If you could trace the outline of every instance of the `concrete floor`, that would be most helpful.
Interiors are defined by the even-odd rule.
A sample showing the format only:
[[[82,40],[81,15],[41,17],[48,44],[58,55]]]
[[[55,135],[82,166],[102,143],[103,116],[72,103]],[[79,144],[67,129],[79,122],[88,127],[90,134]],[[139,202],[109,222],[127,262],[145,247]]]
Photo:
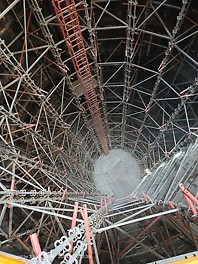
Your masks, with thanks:
[[[120,149],[112,149],[107,157],[103,154],[99,157],[97,161],[95,162],[94,167],[93,177],[97,190],[104,194],[109,196],[124,197],[131,193],[139,183],[141,174],[140,167],[138,163],[131,154]]]

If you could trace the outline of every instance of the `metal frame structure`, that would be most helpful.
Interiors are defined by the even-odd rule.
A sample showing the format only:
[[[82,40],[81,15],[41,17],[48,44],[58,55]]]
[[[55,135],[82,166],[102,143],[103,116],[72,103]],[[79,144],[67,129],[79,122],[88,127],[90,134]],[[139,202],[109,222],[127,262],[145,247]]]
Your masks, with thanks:
[[[197,207],[198,183],[197,178],[198,129],[197,92],[198,83],[196,53],[197,24],[195,13],[195,0],[181,0],[174,4],[170,1],[143,1],[131,0],[127,1],[99,0],[92,1],[54,0],[46,5],[46,1],[30,0],[5,0],[0,2],[0,55],[0,178],[0,243],[2,251],[7,253],[0,254],[0,261],[10,261],[8,252],[13,253],[17,263],[106,263],[130,263],[133,258],[148,262],[168,259],[184,253],[184,247],[189,251],[198,250]],[[109,150],[116,147],[132,152],[144,170],[142,181],[129,197],[115,200],[105,196],[97,191],[92,179],[93,164],[102,153],[107,155]]]

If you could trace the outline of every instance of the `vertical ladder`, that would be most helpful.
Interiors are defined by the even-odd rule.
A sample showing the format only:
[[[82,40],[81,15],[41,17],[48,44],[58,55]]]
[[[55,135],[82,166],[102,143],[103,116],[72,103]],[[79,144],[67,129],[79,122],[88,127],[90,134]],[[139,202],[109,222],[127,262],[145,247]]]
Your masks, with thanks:
[[[75,3],[74,0],[52,0],[52,2],[56,15],[58,21],[69,52],[77,75],[82,87],[83,92],[91,115],[95,130],[97,134],[103,150],[104,154],[108,156],[108,151],[109,152],[105,133],[104,126],[100,111],[99,104],[96,93],[94,87],[93,76],[92,76],[88,59],[81,30]]]

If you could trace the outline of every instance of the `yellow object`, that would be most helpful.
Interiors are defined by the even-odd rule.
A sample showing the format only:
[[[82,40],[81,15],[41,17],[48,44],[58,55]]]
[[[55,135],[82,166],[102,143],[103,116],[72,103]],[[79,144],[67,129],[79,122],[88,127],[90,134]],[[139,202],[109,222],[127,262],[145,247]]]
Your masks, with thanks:
[[[25,264],[26,262],[26,261],[15,258],[5,254],[0,254],[0,264]]]
[[[194,256],[196,257],[190,257],[186,259],[177,261],[175,262],[170,262],[170,264],[198,264],[198,256]]]

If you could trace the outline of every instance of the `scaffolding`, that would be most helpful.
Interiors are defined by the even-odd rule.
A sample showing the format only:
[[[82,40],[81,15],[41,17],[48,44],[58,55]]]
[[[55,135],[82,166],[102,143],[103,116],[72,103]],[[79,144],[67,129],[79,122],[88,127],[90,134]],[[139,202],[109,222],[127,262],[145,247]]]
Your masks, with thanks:
[[[0,245],[0,263],[26,263],[31,264],[68,263],[126,263],[136,262],[145,263],[192,263],[197,261],[198,252],[197,202],[198,190],[197,172],[198,166],[198,129],[197,92],[198,82],[197,75],[198,65],[196,58],[197,42],[196,1],[183,0],[173,4],[168,1],[116,1],[94,1],[54,0],[46,6],[45,1],[31,0],[0,0],[0,68]],[[125,198],[107,197],[98,191],[93,183],[92,174],[94,163],[102,153],[108,155],[109,150],[116,147],[128,151],[133,154],[143,168],[141,183]],[[83,93],[77,93],[76,83],[80,84]]]
[[[146,261],[155,259],[156,263],[173,263],[172,260],[177,260],[176,256],[180,255],[176,242],[180,239],[189,243],[196,249],[198,236],[197,227],[197,213],[194,204],[198,205],[198,202],[194,195],[187,190],[180,183],[181,192],[187,201],[187,205],[170,201],[158,201],[154,200],[148,195],[143,193],[141,198],[137,197],[138,193],[122,199],[106,198],[94,197],[76,197],[72,198],[71,194],[50,192],[19,192],[12,190],[4,191],[4,195],[7,200],[3,203],[9,205],[9,209],[17,207],[29,210],[39,212],[43,215],[50,215],[54,217],[58,224],[64,235],[54,242],[52,249],[47,250],[47,241],[45,250],[41,250],[37,233],[28,232],[35,257],[29,260],[25,259],[12,263],[27,263],[31,264],[52,263],[54,259],[58,256],[61,264],[70,263],[81,263],[83,257],[86,253],[88,258],[88,263],[101,263],[99,257],[99,253],[104,237],[106,237],[111,263],[116,263],[121,260],[126,260],[131,253],[136,254],[141,246],[142,254],[146,254]],[[71,220],[71,228],[66,233],[60,219],[66,219]],[[127,243],[115,244],[116,237],[123,241],[127,239]],[[18,239],[27,250],[28,246],[19,238],[28,234],[19,235]],[[47,203],[53,207],[42,207],[41,202]],[[63,212],[72,212],[72,217],[63,214]],[[189,261],[196,261],[195,252],[193,256]],[[28,200],[37,205],[26,205]],[[58,208],[53,206],[55,202],[59,204]],[[180,259],[186,259],[186,255],[180,257]],[[65,202],[66,197],[71,202]],[[7,258],[5,253],[3,258]]]

